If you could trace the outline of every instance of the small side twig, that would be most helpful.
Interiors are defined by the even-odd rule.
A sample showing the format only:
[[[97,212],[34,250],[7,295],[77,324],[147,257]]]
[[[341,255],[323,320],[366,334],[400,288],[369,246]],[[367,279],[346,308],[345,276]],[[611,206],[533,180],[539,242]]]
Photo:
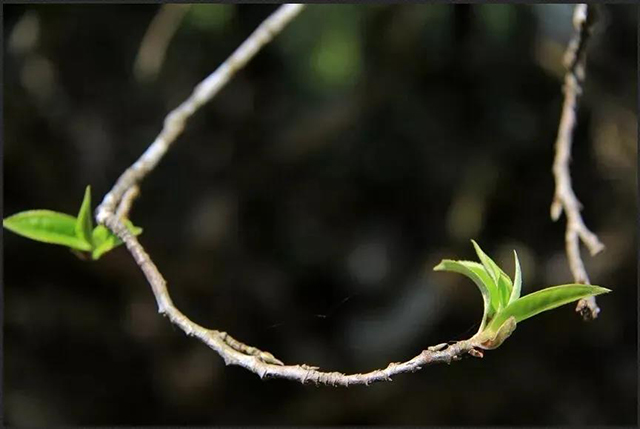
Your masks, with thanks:
[[[127,190],[124,194],[117,208],[115,213],[116,217],[121,219],[125,219],[129,217],[129,213],[135,199],[139,194],[139,186],[135,185]]]
[[[576,114],[579,98],[582,92],[582,84],[585,77],[586,47],[594,21],[594,6],[589,6],[585,4],[577,4],[574,10],[573,22],[575,33],[567,49],[564,60],[567,70],[564,82],[564,100],[557,138],[555,144],[555,157],[553,165],[553,170],[556,186],[554,198],[551,208],[551,219],[556,222],[564,211],[567,220],[565,238],[566,251],[571,271],[576,283],[591,284],[581,256],[579,242],[583,242],[593,257],[605,248],[596,235],[587,228],[580,214],[581,206],[572,188],[569,164],[571,152],[572,136],[576,123]],[[593,296],[579,301],[576,310],[587,320],[596,318],[600,311]]]

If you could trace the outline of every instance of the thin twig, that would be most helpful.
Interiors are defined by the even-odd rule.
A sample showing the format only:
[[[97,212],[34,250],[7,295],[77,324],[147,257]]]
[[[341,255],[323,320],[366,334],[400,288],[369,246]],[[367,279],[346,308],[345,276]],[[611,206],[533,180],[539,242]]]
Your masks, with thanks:
[[[105,197],[97,210],[97,220],[117,235],[124,243],[151,286],[160,313],[166,316],[189,336],[195,336],[219,354],[227,365],[239,365],[257,374],[262,378],[272,377],[337,386],[364,385],[380,381],[390,381],[392,376],[403,373],[414,372],[425,366],[436,363],[450,363],[468,353],[479,358],[483,354],[474,347],[480,347],[479,341],[474,338],[450,345],[442,344],[427,349],[408,361],[401,363],[391,363],[385,368],[362,374],[345,374],[337,372],[324,372],[315,367],[304,364],[298,365],[285,365],[271,354],[240,342],[224,332],[204,328],[191,320],[175,307],[168,292],[165,279],[135,236],[130,233],[123,223],[123,216],[127,215],[138,192],[138,184],[155,167],[162,156],[184,128],[186,119],[218,92],[237,70],[245,64],[257,51],[280,31],[301,9],[302,5],[286,5],[281,7],[264,22],[232,55],[224,64],[197,87],[191,97],[167,116],[163,130],[143,156],[121,176],[114,187]]]
[[[118,206],[115,214],[117,218],[124,219],[128,218],[132,206],[135,199],[139,194],[139,186],[135,185],[127,190],[123,196]]]
[[[151,22],[144,36],[134,63],[134,74],[139,81],[148,81],[155,78],[163,64],[168,45],[190,7],[190,4],[162,4],[160,9]]]
[[[305,5],[295,4],[287,4],[281,6],[262,23],[230,56],[222,65],[200,83],[196,87],[190,97],[165,117],[163,129],[154,141],[135,163],[128,168],[119,178],[110,192],[106,194],[102,202],[96,210],[96,218],[99,223],[103,223],[108,216],[113,214],[122,197],[127,190],[141,181],[147,174],[153,170],[171,145],[182,132],[188,119],[203,105],[209,101],[218,93],[237,71],[241,69],[260,49],[277,35],[287,23],[291,21],[302,9]]]
[[[204,328],[191,320],[175,307],[168,292],[165,280],[149,256],[135,237],[129,232],[120,219],[114,216],[108,216],[105,225],[122,239],[149,282],[157,301],[159,312],[168,317],[170,321],[182,329],[187,335],[196,337],[215,351],[222,357],[226,365],[237,365],[247,369],[263,378],[281,378],[298,381],[304,384],[309,382],[334,386],[366,385],[382,381],[391,381],[391,377],[399,374],[415,372],[426,366],[437,363],[449,363],[460,359],[466,354],[482,358],[482,353],[476,347],[481,348],[479,341],[473,338],[448,345],[443,344],[428,348],[410,360],[400,363],[391,363],[385,368],[366,373],[346,374],[338,372],[324,372],[315,367],[304,364],[296,365],[285,365],[270,353],[244,344],[236,340],[225,332]]]
[[[580,214],[581,206],[572,188],[569,164],[571,152],[572,136],[576,123],[576,113],[585,75],[586,53],[586,46],[594,21],[594,14],[593,7],[585,4],[577,4],[574,10],[573,22],[575,33],[567,49],[564,60],[567,70],[564,83],[564,100],[557,138],[555,144],[555,159],[553,165],[553,170],[556,186],[554,198],[551,207],[551,219],[557,221],[564,210],[567,221],[565,237],[566,251],[571,271],[576,283],[591,284],[580,254],[579,241],[583,242],[593,257],[605,248],[596,235],[587,228]],[[593,296],[579,301],[576,311],[580,313],[585,319],[595,319],[600,311]]]

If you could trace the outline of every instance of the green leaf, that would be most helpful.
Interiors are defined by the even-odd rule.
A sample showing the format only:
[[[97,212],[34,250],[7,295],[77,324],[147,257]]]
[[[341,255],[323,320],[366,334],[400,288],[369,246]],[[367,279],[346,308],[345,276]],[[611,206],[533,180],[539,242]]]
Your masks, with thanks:
[[[92,259],[97,260],[105,253],[122,244],[121,240],[107,228],[102,225],[98,225],[93,231],[92,235],[94,246],[92,253]],[[127,219],[123,222],[127,228],[135,236],[142,234],[143,229],[135,226]]]
[[[487,330],[494,332],[510,317],[514,317],[517,324],[518,323],[540,313],[583,298],[610,292],[611,290],[598,286],[579,284],[566,284],[547,288],[533,293],[516,300],[497,314],[487,327]]]
[[[96,260],[100,258],[103,254],[111,250],[115,247],[122,243],[121,241],[106,228],[102,225],[98,225],[93,231],[94,248],[92,252],[92,259]]]
[[[93,225],[91,211],[91,193],[90,186],[86,186],[85,193],[77,219],[75,228],[76,236],[80,239],[85,241],[93,247],[92,236]]]
[[[498,284],[499,273],[500,271],[499,267],[495,263],[489,256],[485,254],[475,240],[471,240],[477,254],[482,264],[489,275],[496,285]]]
[[[494,261],[486,254],[482,250],[475,240],[471,240],[478,256],[484,268],[498,289],[499,303],[499,309],[506,307],[511,293],[512,285],[511,280],[508,275],[502,271]]]
[[[91,244],[79,238],[76,234],[76,218],[66,214],[48,210],[30,210],[13,215],[3,220],[3,226],[15,233],[34,240],[47,243],[66,246],[77,250],[86,251],[91,250]]]
[[[143,228],[135,226],[130,220],[126,219],[124,219],[124,223],[127,228],[134,236],[138,236],[139,235],[143,232]]]
[[[522,279],[520,263],[516,252],[514,249],[515,269],[514,280],[510,298],[508,303],[510,304],[519,299],[521,292]]]
[[[512,293],[513,285],[511,279],[507,274],[500,270],[500,276],[499,278],[498,289],[500,293],[500,309],[504,308],[508,305],[511,293]]]
[[[434,271],[447,271],[462,274],[470,278],[477,286],[482,294],[484,305],[484,312],[483,317],[479,331],[482,331],[487,323],[491,320],[497,311],[499,306],[499,294],[497,288],[487,273],[482,265],[476,262],[466,261],[442,260],[441,263],[434,267]]]

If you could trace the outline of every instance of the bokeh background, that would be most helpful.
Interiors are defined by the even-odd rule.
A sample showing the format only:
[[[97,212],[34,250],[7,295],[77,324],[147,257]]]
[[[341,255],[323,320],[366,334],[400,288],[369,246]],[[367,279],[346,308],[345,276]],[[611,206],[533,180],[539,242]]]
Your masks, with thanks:
[[[429,345],[467,338],[477,330],[483,307],[475,286],[460,275],[430,271],[443,258],[476,259],[469,239],[473,238],[509,272],[513,271],[512,248],[521,256],[525,292],[572,281],[564,253],[565,218],[554,224],[548,215],[554,189],[551,167],[562,98],[563,52],[572,33],[572,5],[406,5],[310,5],[191,121],[175,146],[144,184],[131,219],[145,230],[140,239],[164,274],[176,305],[197,323],[225,331],[290,363],[305,363],[343,372],[362,372],[410,358]],[[82,425],[304,424],[525,425],[637,425],[637,172],[637,6],[603,6],[588,52],[588,69],[573,152],[572,174],[586,223],[608,246],[600,256],[583,256],[593,282],[614,290],[599,300],[603,312],[595,322],[584,323],[569,305],[524,322],[501,348],[485,355],[396,377],[392,383],[346,389],[309,386],[282,380],[265,381],[239,367],[225,367],[220,357],[158,315],[151,291],[129,254],[121,247],[94,263],[80,260],[66,249],[34,242],[4,231],[4,423],[17,426]],[[161,5],[22,5],[4,6],[4,215],[38,207],[76,214],[86,184],[92,185],[95,205],[159,132],[165,114],[189,95],[195,84],[212,71],[276,8],[272,5],[192,5],[166,12],[150,54],[139,54],[143,38]]]

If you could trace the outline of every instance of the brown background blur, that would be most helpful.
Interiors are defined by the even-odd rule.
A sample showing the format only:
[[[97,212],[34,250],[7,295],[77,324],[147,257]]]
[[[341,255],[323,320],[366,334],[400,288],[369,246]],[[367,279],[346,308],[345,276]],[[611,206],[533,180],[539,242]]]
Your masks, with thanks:
[[[571,280],[564,252],[565,218],[554,224],[548,215],[554,189],[551,166],[562,97],[562,55],[572,31],[570,5],[366,5],[310,5],[208,104],[195,115],[173,149],[144,183],[131,220],[145,229],[141,241],[165,275],[176,305],[197,323],[225,331],[286,361],[346,372],[363,372],[414,356],[426,346],[472,336],[481,317],[482,301],[474,285],[460,275],[430,271],[443,258],[476,259],[469,239],[474,238],[509,274],[513,271],[512,248],[521,256],[525,293]],[[346,389],[309,386],[282,380],[265,381],[239,367],[225,367],[220,357],[158,315],[151,291],[129,254],[120,247],[96,262],[83,262],[63,248],[34,242],[4,231],[4,422],[15,426],[72,425],[314,424],[515,425],[637,425],[636,167],[637,163],[637,6],[605,6],[588,52],[588,73],[573,152],[572,174],[586,223],[608,247],[599,257],[583,257],[593,282],[614,290],[600,299],[601,317],[584,324],[569,305],[526,321],[502,347],[484,356],[396,377],[392,383]],[[4,6],[4,215],[38,207],[76,214],[86,184],[93,187],[94,206],[157,135],[167,112],[176,106],[247,37],[276,6],[198,5],[190,7],[171,41],[158,74],[141,80],[133,71],[138,48],[159,5],[40,5]]]

